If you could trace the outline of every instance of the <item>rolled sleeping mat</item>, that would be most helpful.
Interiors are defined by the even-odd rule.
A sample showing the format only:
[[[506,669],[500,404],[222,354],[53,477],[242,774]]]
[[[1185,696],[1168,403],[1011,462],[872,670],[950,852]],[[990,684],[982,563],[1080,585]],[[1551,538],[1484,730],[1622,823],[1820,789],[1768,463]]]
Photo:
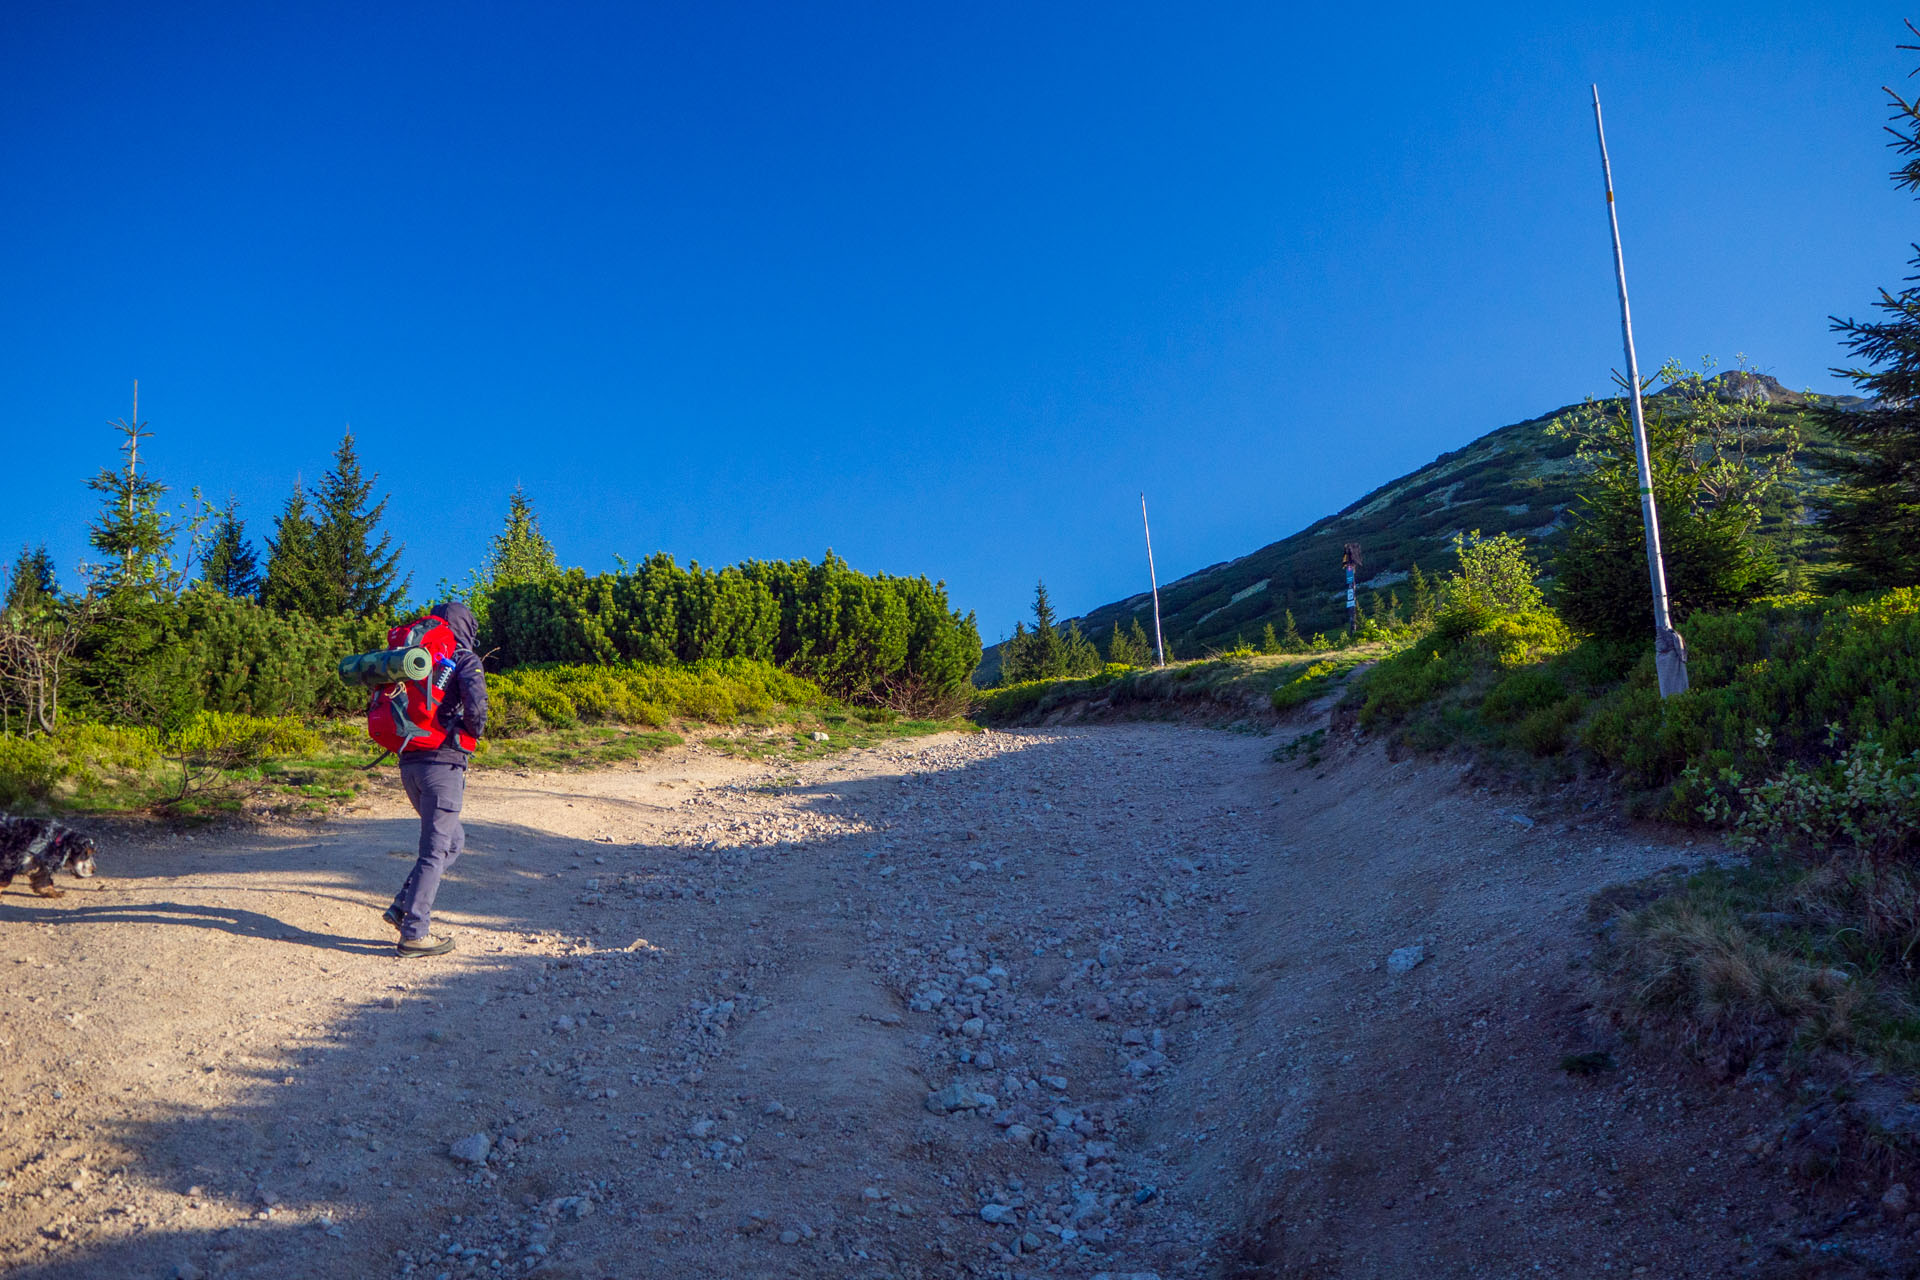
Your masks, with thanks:
[[[413,646],[347,656],[339,662],[337,670],[342,682],[372,687],[428,678],[433,666],[431,655],[424,646]]]

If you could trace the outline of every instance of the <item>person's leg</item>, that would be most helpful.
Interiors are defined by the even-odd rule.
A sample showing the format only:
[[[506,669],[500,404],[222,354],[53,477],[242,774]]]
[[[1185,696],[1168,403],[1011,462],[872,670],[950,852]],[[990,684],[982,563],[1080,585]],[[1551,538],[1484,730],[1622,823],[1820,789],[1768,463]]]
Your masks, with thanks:
[[[433,854],[432,827],[435,813],[433,797],[423,789],[422,779],[426,766],[402,763],[399,771],[404,791],[420,819],[420,831],[417,841],[417,858],[402,886],[392,900],[389,917],[397,928],[404,930],[404,917],[424,868]]]
[[[455,765],[429,763],[402,767],[403,781],[421,821],[418,859],[395,903],[402,918],[401,931],[403,941],[417,942],[429,933],[431,912],[442,876],[464,849],[464,833],[460,818],[466,771]]]

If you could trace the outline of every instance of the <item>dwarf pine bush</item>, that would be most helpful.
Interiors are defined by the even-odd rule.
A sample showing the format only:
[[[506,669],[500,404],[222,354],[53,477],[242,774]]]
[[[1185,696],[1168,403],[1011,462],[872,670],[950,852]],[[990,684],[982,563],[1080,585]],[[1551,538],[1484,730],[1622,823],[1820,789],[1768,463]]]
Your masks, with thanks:
[[[1733,614],[1697,615],[1688,628],[1692,687],[1686,695],[1660,699],[1650,651],[1630,670],[1622,686],[1601,700],[1582,735],[1586,747],[1638,788],[1667,787],[1687,779],[1676,796],[1677,811],[1691,811],[1704,800],[1700,785],[1719,785],[1729,769],[1744,778],[1762,777],[1792,759],[1808,766],[1834,760],[1837,745],[1874,741],[1896,758],[1920,750],[1920,588],[1903,588],[1872,597],[1791,597],[1762,602]]]
[[[66,772],[65,762],[44,735],[30,738],[7,734],[0,737],[0,807],[13,809],[46,801]]]
[[[762,661],[733,657],[681,667],[631,663],[603,666],[579,664],[535,664],[490,676],[490,736],[510,737],[536,730],[571,728],[587,722],[663,727],[676,718],[722,724],[788,707],[821,707],[829,701],[817,685]]]
[[[975,620],[949,608],[944,586],[924,579],[859,574],[831,553],[821,561],[750,562],[717,571],[679,565],[663,553],[620,572],[589,576],[578,568],[542,581],[513,584],[494,593],[489,622],[504,668],[539,663],[612,665],[626,663],[655,668],[739,659],[777,666],[841,697],[882,702],[963,690],[982,653]]]

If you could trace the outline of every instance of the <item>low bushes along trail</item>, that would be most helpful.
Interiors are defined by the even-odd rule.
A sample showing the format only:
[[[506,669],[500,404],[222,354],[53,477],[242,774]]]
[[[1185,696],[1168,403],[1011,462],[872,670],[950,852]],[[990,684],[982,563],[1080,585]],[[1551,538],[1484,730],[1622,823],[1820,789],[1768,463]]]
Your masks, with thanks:
[[[10,991],[0,1019],[0,1270],[23,1276],[1067,1276],[1736,1275],[1814,1213],[1760,1155],[1770,1100],[1736,1089],[1714,1095],[1621,1051],[1621,1069],[1577,1078],[1558,1069],[1564,1054],[1599,1047],[1578,1008],[1589,893],[1692,855],[1568,813],[1523,815],[1441,767],[1349,745],[1309,768],[1269,760],[1274,739],[1171,725],[1117,725],[931,738],[799,765],[756,765],[686,748],[626,772],[477,776],[468,794],[469,849],[441,894],[454,956],[401,963],[378,913],[407,869],[416,823],[396,792],[316,827],[109,839],[97,878],[50,902],[13,891],[0,901]],[[1425,963],[1396,975],[1388,953],[1415,944]]]

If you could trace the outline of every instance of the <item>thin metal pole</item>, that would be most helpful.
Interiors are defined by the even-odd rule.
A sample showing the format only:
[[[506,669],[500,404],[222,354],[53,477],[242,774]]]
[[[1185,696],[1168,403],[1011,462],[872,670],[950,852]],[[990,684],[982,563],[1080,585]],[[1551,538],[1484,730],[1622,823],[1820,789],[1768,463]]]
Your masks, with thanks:
[[[1596,132],[1600,148],[1620,306],[1622,334],[1627,368],[1627,378],[1656,634],[1656,660],[1662,697],[1685,691],[1688,682],[1684,646],[1671,626],[1666,578],[1660,541],[1658,515],[1651,480],[1651,466],[1631,319],[1621,239],[1597,85],[1592,86]]]
[[[1166,662],[1162,637],[1160,609],[1157,591],[1157,576],[1154,568],[1145,494],[1141,493],[1143,524],[1146,536],[1146,545],[1153,599],[1155,634],[1156,659],[1158,667],[1164,667]]]

